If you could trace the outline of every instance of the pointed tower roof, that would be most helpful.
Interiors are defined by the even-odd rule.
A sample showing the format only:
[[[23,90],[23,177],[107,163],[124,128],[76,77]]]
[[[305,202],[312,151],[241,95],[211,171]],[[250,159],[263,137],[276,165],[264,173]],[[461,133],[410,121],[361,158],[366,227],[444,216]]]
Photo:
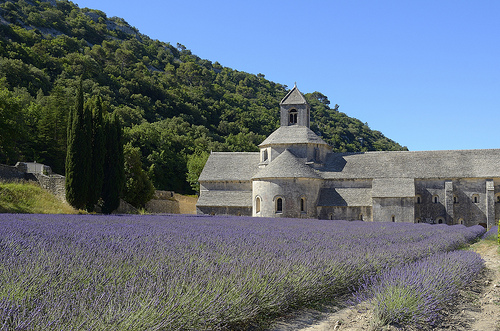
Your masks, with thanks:
[[[268,165],[257,172],[252,178],[253,180],[257,179],[272,178],[313,178],[317,179],[321,178],[314,170],[299,159],[294,155],[287,149],[286,149],[274,160]]]
[[[281,101],[280,104],[285,105],[293,105],[308,104],[305,98],[301,92],[300,92],[295,84],[293,88],[289,92]]]
[[[311,130],[307,127],[303,126],[281,126],[276,130],[259,145],[260,148],[265,147],[270,145],[285,144],[308,144],[329,145]]]

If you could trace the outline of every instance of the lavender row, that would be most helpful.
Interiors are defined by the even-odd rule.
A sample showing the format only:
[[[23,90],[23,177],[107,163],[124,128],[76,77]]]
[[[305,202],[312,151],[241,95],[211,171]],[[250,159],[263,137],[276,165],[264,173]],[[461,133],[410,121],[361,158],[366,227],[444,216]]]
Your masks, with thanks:
[[[348,292],[351,287],[362,284],[363,275],[374,275],[397,266],[411,263],[440,252],[452,251],[465,245],[484,233],[483,227],[473,227],[418,224],[376,223],[288,219],[264,219],[228,217],[53,215],[5,215],[0,215],[0,329],[74,329],[101,330],[108,329],[141,330],[230,329],[247,327],[288,311]]]
[[[438,319],[440,310],[455,297],[458,291],[474,279],[484,267],[484,263],[479,254],[471,251],[455,251],[453,252],[440,253],[422,260],[391,269],[378,275],[367,277],[357,294],[358,301],[371,300],[375,307],[374,314],[377,322],[383,325],[391,323],[425,325],[433,325]]]

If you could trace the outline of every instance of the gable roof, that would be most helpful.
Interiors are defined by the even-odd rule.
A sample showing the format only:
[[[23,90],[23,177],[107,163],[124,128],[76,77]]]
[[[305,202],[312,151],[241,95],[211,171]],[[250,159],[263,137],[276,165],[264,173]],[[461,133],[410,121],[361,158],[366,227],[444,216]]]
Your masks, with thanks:
[[[231,207],[252,207],[252,191],[233,191],[211,190],[207,191],[202,191],[200,195],[196,204],[197,206],[216,207],[224,206]]]
[[[327,156],[324,167],[320,171],[321,176],[326,179],[382,178],[483,178],[500,177],[500,149],[486,149],[482,150],[427,151],[410,152],[406,151],[396,151],[353,153],[332,153]]]
[[[285,104],[293,105],[304,104],[308,104],[305,98],[301,92],[298,89],[296,85],[294,85],[294,86],[281,101],[280,104],[287,105]]]
[[[308,127],[304,126],[293,125],[291,126],[281,126],[265,139],[258,147],[264,147],[269,145],[284,144],[290,145],[291,144],[314,144],[329,145],[312,131]]]
[[[314,170],[292,154],[289,150],[286,149],[275,159],[271,162],[264,168],[260,169],[251,179],[276,178],[321,178]]]
[[[355,188],[351,187],[349,188],[324,188],[320,189],[318,202],[318,206],[340,206],[344,207],[351,206],[372,206],[371,195],[371,188]]]
[[[212,152],[207,161],[199,178],[199,181],[218,181],[222,180],[231,181],[250,181],[253,175],[257,172],[260,159],[260,152]]]
[[[372,182],[372,197],[385,198],[392,198],[411,197],[415,197],[415,184],[413,178],[375,178]]]

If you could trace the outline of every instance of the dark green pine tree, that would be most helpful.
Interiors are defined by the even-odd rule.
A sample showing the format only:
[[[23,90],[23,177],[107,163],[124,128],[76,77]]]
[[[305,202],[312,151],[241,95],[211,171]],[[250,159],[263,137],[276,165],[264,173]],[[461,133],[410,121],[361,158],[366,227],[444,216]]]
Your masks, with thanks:
[[[92,159],[91,163],[88,197],[86,209],[91,212],[94,210],[94,207],[98,202],[101,196],[104,174],[105,143],[104,126],[103,118],[104,108],[101,96],[95,96],[86,103],[87,112],[92,114],[92,136],[91,140],[92,150]]]
[[[104,178],[101,197],[103,198],[102,212],[108,214],[119,207],[120,197],[124,183],[125,178],[124,171],[124,161],[123,146],[122,129],[119,120],[115,114],[111,116],[107,116],[105,123],[105,146],[106,152],[104,162]]]
[[[70,121],[68,124],[68,136],[66,160],[66,179],[65,183],[66,189],[66,199],[71,206],[78,209],[83,209],[87,206],[88,192],[88,183],[90,179],[91,145],[91,116],[84,110],[83,91],[82,82],[80,81],[77,91],[77,102],[69,117]]]

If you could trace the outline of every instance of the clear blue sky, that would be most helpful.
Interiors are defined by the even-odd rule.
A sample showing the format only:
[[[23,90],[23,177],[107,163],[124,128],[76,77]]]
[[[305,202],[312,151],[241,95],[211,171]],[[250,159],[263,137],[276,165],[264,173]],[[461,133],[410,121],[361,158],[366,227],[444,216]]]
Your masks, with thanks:
[[[292,87],[295,81],[303,93],[318,91],[329,97],[332,106],[339,103],[341,111],[366,123],[372,128],[412,150],[430,150],[500,148],[499,116],[500,112],[500,0],[311,0],[307,1],[255,0],[251,1],[151,0],[75,0],[79,6],[102,10],[110,17],[117,16],[123,18],[142,33],[151,37],[175,45],[180,42],[198,56],[234,69],[255,74],[262,73],[269,80]]]

